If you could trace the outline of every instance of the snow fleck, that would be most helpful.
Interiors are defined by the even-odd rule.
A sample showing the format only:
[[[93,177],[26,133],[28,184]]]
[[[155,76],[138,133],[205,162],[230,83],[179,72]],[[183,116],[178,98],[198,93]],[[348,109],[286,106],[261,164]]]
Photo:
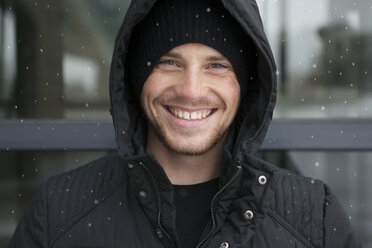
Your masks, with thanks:
[[[147,63],[147,66],[151,66],[151,62],[149,60]]]
[[[211,12],[211,8],[209,7],[208,6],[206,10],[209,14]]]
[[[315,180],[313,178],[310,182],[312,183],[310,184],[314,184],[315,182]]]
[[[111,217],[109,215],[107,218],[108,221],[111,221]]]
[[[92,223],[88,223],[88,226],[89,228],[92,227]]]
[[[197,13],[195,17],[198,18],[199,16]]]
[[[96,198],[94,201],[94,204],[98,204],[99,202]]]
[[[40,51],[42,53],[45,51],[41,48]]]
[[[321,110],[324,111],[325,110],[325,106],[321,106]]]
[[[320,163],[319,165],[319,162],[316,162],[315,165],[317,167],[319,167]]]
[[[85,103],[85,107],[88,108],[89,107],[89,103]]]

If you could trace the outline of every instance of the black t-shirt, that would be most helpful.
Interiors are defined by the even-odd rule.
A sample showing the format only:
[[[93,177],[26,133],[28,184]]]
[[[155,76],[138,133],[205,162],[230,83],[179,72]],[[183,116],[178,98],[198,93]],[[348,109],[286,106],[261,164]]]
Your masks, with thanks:
[[[182,248],[190,248],[195,247],[206,225],[210,221],[211,212],[210,207],[212,199],[218,190],[219,178],[217,178],[203,183],[191,185],[174,185],[174,198],[176,209],[176,228],[179,240],[181,244]]]

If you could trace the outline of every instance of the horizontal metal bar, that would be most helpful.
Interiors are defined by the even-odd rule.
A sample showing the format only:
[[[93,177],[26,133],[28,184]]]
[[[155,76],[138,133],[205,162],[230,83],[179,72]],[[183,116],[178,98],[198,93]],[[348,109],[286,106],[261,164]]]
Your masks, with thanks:
[[[92,121],[36,120],[14,121],[4,120],[0,122],[0,150],[111,150],[116,149],[113,126],[111,122],[107,121]],[[261,150],[372,150],[372,120],[363,120],[358,119],[354,120],[275,120],[271,125],[262,146]]]

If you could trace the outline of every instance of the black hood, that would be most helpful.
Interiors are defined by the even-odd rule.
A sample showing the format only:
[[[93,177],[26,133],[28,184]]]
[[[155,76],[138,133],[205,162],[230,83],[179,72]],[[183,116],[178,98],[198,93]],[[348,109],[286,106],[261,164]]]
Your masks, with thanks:
[[[262,143],[266,134],[267,129],[272,119],[272,115],[276,100],[276,67],[272,53],[264,31],[258,8],[255,0],[221,0],[224,6],[241,25],[243,29],[253,42],[256,48],[256,57],[254,58],[257,62],[255,77],[247,82],[239,82],[254,85],[254,94],[251,90],[246,98],[241,99],[241,106],[230,131],[229,147],[232,157],[235,161],[241,160],[243,153],[254,153],[258,150]],[[135,26],[140,23],[151,9],[156,0],[132,0],[121,27],[117,36],[112,60],[110,76],[110,88],[111,110],[115,132],[116,140],[120,156],[124,157],[144,153],[144,149],[142,145],[146,134],[146,123],[143,112],[138,104],[138,101],[134,100],[130,84],[127,79],[125,63],[132,32]]]

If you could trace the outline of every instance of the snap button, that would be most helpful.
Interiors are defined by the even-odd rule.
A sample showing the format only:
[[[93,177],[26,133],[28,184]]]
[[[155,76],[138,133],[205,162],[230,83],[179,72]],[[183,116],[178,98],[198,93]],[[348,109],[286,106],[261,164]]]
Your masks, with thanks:
[[[139,194],[140,197],[145,198],[147,197],[147,193],[144,191],[140,191]]]
[[[159,238],[162,238],[162,236],[163,238],[162,233],[160,229],[156,229],[156,232]]]
[[[132,169],[134,166],[132,163],[128,163],[128,168]]]
[[[252,219],[254,214],[253,213],[251,210],[247,210],[246,212],[245,210],[244,216],[247,220],[251,220]]]
[[[261,185],[265,185],[267,181],[267,178],[263,175],[262,175],[258,177],[258,183]]]
[[[230,245],[226,242],[223,242],[220,247],[221,248],[228,248],[229,246]]]

